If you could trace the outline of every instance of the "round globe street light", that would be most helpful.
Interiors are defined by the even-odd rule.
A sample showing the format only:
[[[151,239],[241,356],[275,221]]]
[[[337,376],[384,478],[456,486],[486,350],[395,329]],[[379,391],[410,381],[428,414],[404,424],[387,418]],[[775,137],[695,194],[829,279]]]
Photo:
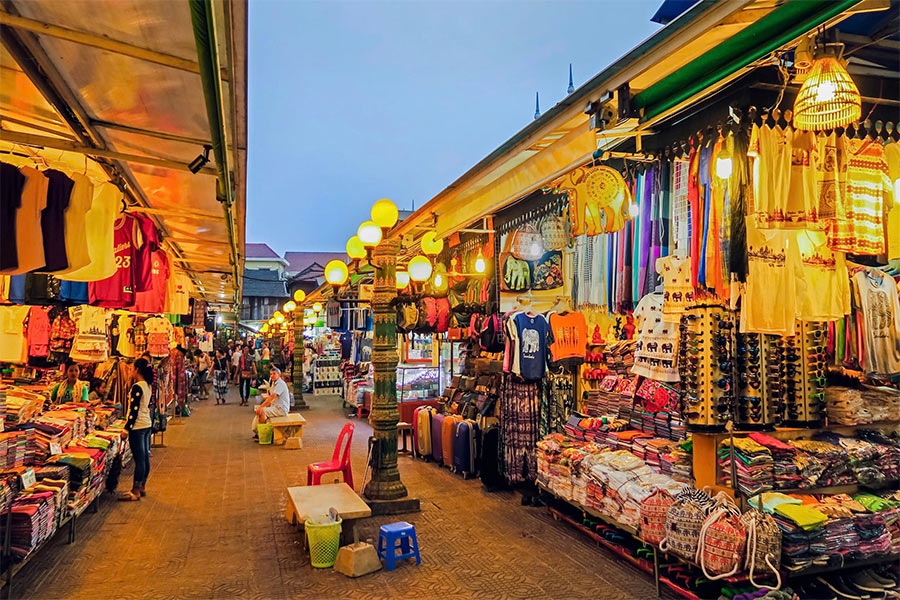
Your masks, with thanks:
[[[337,297],[339,288],[349,279],[349,271],[347,265],[342,261],[336,259],[328,262],[324,270],[324,276],[327,282],[332,285],[335,297]],[[321,303],[317,303],[312,307],[316,313],[321,312]],[[380,230],[378,230],[379,234],[380,239]]]
[[[394,202],[389,199],[383,198],[374,203],[371,210],[371,220],[382,229],[383,234],[390,230],[397,223],[399,216],[399,212]]]

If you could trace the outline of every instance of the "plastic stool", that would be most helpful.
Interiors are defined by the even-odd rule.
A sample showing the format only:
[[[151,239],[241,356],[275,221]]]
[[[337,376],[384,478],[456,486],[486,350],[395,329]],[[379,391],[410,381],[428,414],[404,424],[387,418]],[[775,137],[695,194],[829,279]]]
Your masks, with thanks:
[[[387,571],[394,571],[396,560],[415,557],[417,565],[422,563],[414,526],[407,522],[397,522],[381,526],[379,531],[378,552],[379,557],[385,560]],[[400,544],[401,555],[396,554],[398,540]]]

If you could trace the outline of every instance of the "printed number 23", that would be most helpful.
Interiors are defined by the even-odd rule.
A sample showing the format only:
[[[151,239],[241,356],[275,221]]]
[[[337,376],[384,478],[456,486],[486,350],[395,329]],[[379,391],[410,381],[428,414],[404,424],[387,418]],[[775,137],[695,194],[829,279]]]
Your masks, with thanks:
[[[129,268],[131,261],[131,256],[124,255],[122,256],[115,256],[116,269],[123,268]]]

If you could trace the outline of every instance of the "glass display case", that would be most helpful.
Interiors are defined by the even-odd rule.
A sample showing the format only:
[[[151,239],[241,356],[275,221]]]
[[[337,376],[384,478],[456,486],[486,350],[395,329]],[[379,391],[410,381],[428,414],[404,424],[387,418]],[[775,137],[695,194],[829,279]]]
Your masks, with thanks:
[[[462,350],[465,343],[461,340],[438,339],[439,351],[439,362],[440,380],[439,393],[443,394],[444,390],[449,386],[453,377],[461,374],[463,363],[462,356]]]
[[[397,365],[397,402],[429,399],[438,397],[440,393],[440,378],[439,369],[430,365],[416,364],[402,364]]]
[[[400,360],[402,364],[433,364],[435,343],[433,334],[408,333],[399,336],[400,356]]]

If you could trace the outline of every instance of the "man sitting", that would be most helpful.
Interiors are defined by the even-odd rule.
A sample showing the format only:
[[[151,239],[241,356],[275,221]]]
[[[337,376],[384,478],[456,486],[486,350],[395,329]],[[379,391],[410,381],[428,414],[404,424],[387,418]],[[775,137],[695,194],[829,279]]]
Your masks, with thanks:
[[[255,408],[255,414],[251,428],[255,438],[257,435],[257,424],[264,423],[270,418],[280,416],[286,416],[290,409],[290,392],[285,382],[281,376],[281,372],[276,366],[271,366],[270,371],[270,378],[267,389],[268,393],[264,401]]]

